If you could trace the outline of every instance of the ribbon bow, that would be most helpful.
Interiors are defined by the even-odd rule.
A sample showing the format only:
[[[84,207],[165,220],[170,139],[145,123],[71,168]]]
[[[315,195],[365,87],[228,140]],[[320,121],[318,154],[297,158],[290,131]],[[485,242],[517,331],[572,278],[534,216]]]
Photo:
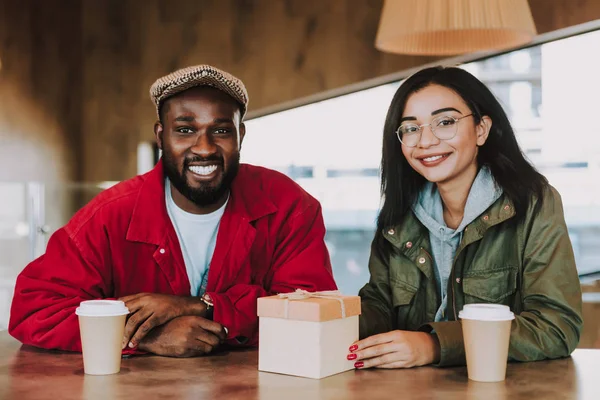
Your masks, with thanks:
[[[338,290],[311,292],[301,289],[296,289],[296,292],[286,293],[282,293],[278,294],[279,298],[285,299],[284,310],[284,318],[288,320],[289,314],[289,301],[304,300],[310,298],[319,298],[334,299],[340,302],[341,310],[341,314],[342,318],[346,318],[346,311],[344,302],[341,297],[342,295],[340,291]]]

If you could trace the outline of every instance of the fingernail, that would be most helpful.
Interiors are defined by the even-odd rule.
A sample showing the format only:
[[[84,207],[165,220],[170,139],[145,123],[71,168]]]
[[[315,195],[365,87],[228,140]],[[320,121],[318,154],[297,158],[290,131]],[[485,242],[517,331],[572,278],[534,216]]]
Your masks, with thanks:
[[[352,352],[358,349],[358,346],[356,345],[352,345],[349,349],[350,352]]]
[[[364,366],[364,362],[358,361],[360,362],[356,362],[354,365],[355,368],[362,368]]]
[[[133,342],[129,342],[129,346],[130,348],[134,348],[135,346]]]
[[[353,360],[357,358],[357,354],[348,354],[347,357],[348,360]]]

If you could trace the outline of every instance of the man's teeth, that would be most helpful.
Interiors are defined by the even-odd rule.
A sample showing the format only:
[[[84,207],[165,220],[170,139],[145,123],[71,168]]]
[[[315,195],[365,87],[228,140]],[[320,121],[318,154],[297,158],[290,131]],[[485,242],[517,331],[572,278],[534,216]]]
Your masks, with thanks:
[[[442,155],[437,155],[439,156],[435,156],[424,158],[423,160],[427,162],[430,162],[435,161],[442,158],[444,156]]]
[[[194,173],[200,175],[208,175],[212,173],[217,169],[217,165],[211,165],[209,166],[190,166],[189,169]]]

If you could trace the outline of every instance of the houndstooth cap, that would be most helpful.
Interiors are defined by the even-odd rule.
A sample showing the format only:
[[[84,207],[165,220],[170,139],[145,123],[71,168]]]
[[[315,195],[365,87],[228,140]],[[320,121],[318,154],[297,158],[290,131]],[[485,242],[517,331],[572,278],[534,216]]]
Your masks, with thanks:
[[[212,66],[208,65],[199,65],[185,68],[178,70],[155,81],[150,90],[150,96],[156,107],[157,115],[159,112],[160,106],[166,99],[186,90],[193,87],[200,86],[208,86],[213,87],[224,92],[240,103],[242,107],[241,112],[243,118],[247,110],[248,98],[248,93],[242,81],[228,73]]]

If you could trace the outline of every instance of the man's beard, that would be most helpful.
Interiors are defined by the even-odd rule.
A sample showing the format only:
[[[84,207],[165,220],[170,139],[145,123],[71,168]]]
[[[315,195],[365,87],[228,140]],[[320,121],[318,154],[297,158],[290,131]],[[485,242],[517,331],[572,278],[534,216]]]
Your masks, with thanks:
[[[176,162],[170,156],[169,152],[163,152],[163,162],[165,173],[170,182],[182,195],[195,204],[200,207],[206,207],[214,204],[220,200],[229,190],[233,181],[239,171],[240,156],[239,151],[230,161],[225,169],[223,157],[216,155],[205,158],[197,156],[184,159],[183,171],[178,171]],[[213,186],[208,184],[202,185],[198,188],[191,187],[187,181],[185,173],[191,163],[198,162],[206,162],[211,161],[222,167],[223,174],[218,182]]]

